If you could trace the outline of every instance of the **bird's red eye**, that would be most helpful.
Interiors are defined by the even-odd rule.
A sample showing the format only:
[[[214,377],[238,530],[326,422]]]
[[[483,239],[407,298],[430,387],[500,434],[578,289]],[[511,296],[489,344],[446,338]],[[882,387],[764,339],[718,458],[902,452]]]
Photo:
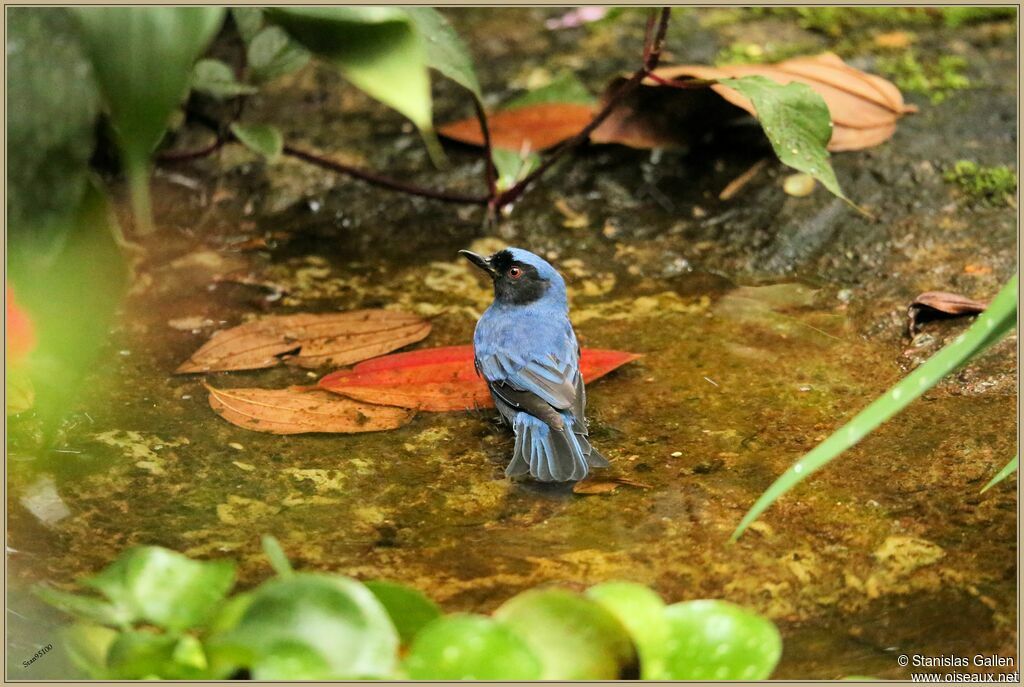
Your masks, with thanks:
[[[509,277],[513,279],[517,279],[521,277],[523,273],[522,269],[518,267],[514,266],[509,269],[507,273]]]

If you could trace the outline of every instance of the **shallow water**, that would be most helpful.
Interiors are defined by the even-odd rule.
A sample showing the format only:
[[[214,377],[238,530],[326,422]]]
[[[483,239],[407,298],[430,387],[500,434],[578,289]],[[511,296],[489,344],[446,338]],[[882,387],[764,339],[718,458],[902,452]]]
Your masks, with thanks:
[[[547,582],[578,588],[613,578],[649,583],[668,601],[718,597],[756,608],[780,624],[786,649],[775,677],[836,678],[851,674],[909,678],[894,656],[993,653],[1016,657],[1016,478],[981,496],[979,490],[1017,450],[1015,336],[933,391],[770,509],[736,545],[726,541],[745,511],[780,472],[966,325],[963,321],[931,323],[913,344],[900,335],[902,309],[915,292],[936,288],[988,294],[1014,270],[1012,210],[943,209],[950,201],[935,173],[904,181],[909,149],[946,149],[942,126],[965,125],[963,147],[998,146],[980,112],[1003,96],[996,88],[902,126],[915,134],[868,154],[836,158],[853,197],[873,203],[886,220],[872,225],[820,191],[808,199],[785,198],[775,187],[782,172],[769,170],[734,204],[717,202],[715,194],[764,152],[743,150],[652,160],[648,154],[616,149],[591,150],[523,200],[512,217],[486,229],[477,213],[392,195],[286,163],[267,169],[237,151],[156,177],[160,239],[151,242],[109,343],[54,447],[40,450],[29,422],[12,425],[8,461],[10,677],[60,677],[61,659],[52,655],[24,674],[19,661],[53,638],[58,619],[24,592],[39,580],[70,589],[75,578],[100,570],[128,545],[159,544],[199,557],[231,557],[239,563],[241,586],[251,586],[271,575],[259,547],[260,534],[276,535],[297,568],[403,581],[424,590],[449,610],[489,611],[520,590]],[[215,330],[261,314],[395,306],[432,318],[434,330],[418,347],[467,343],[490,291],[456,250],[489,251],[509,241],[552,258],[570,284],[573,317],[582,345],[643,353],[643,357],[588,387],[592,442],[613,462],[608,474],[646,484],[592,497],[503,479],[513,440],[489,412],[420,414],[401,430],[365,435],[280,437],[249,432],[218,419],[208,407],[201,378],[170,373]],[[309,87],[309,75],[252,104],[256,116],[287,113],[318,141],[338,142],[381,166],[416,167],[415,135],[373,131],[379,112],[356,96],[351,115],[285,96]],[[217,387],[305,384],[321,374],[284,368],[208,376]],[[451,187],[477,176],[471,152],[454,150],[452,171],[439,176]],[[569,229],[553,207],[558,198],[590,216],[586,229]],[[554,49],[529,43],[539,30],[525,22],[509,44],[525,53]],[[239,242],[271,231],[277,236],[266,251],[238,251]],[[486,36],[491,15],[467,13],[461,22]],[[473,49],[492,58],[509,49],[479,38]],[[991,266],[981,277],[964,276],[967,259]],[[624,52],[598,65],[627,64]],[[263,286],[223,281],[240,275]]]
[[[935,608],[934,595],[981,618],[991,651],[1006,649],[1014,590],[1012,492],[1005,488],[979,499],[977,490],[1010,452],[1015,400],[935,393],[770,510],[737,545],[725,543],[742,514],[776,475],[900,375],[890,347],[865,341],[832,291],[796,282],[736,287],[722,277],[690,272],[665,280],[618,273],[623,265],[564,255],[559,260],[570,281],[574,318],[583,345],[634,351],[645,357],[592,384],[588,394],[593,441],[613,462],[609,472],[650,486],[624,486],[612,495],[576,496],[561,488],[509,483],[501,473],[513,441],[488,412],[422,413],[400,430],[365,435],[280,437],[249,432],[220,421],[207,406],[200,378],[168,374],[218,325],[182,332],[167,325],[182,318],[237,321],[239,289],[222,286],[207,292],[212,254],[195,251],[161,274],[161,286],[131,301],[90,394],[56,454],[39,457],[12,451],[9,511],[12,580],[16,585],[44,579],[61,585],[98,569],[129,544],[159,544],[199,557],[230,556],[240,563],[241,584],[249,586],[271,574],[259,550],[259,534],[275,534],[298,567],[396,579],[427,591],[448,609],[489,611],[515,592],[543,582],[582,586],[620,577],[650,584],[669,600],[718,596],[758,608],[787,627],[786,656],[778,674],[835,677],[850,671],[895,675],[888,651],[950,651],[949,643],[924,627],[908,637],[905,617]],[[435,330],[420,346],[465,343],[490,294],[465,261],[354,267],[311,254],[264,264],[263,271],[289,290],[285,300],[338,307],[394,303],[434,317]],[[306,371],[285,369],[209,376],[212,385],[280,387],[310,381]],[[985,440],[949,430],[986,424]],[[876,620],[897,613],[894,640]],[[894,541],[902,553],[887,559],[877,552]]]

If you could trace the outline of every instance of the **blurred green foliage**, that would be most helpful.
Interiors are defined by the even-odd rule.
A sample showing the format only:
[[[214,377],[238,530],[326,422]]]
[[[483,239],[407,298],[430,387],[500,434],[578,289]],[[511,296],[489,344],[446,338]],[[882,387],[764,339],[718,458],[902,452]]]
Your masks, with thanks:
[[[152,229],[149,195],[149,159],[165,133],[169,119],[188,94],[193,65],[219,29],[224,15],[224,8],[205,7],[90,7],[72,10],[80,26],[82,42],[90,58],[116,136],[131,189],[135,216],[139,231],[145,234]]]
[[[232,677],[275,680],[376,678],[450,680],[613,679],[638,672],[645,679],[767,679],[780,658],[781,640],[772,622],[752,612],[721,601],[690,601],[667,606],[650,589],[633,583],[611,582],[593,587],[583,595],[557,588],[531,589],[510,599],[491,616],[458,613],[446,616],[422,593],[391,581],[360,582],[340,575],[294,572],[274,538],[263,537],[264,549],[279,574],[252,590],[229,597],[235,565],[224,561],[197,561],[160,547],[131,548],[104,570],[83,582],[102,596],[69,594],[46,587],[36,588],[40,597],[76,619],[60,633],[63,648],[84,674],[97,679],[222,679]]]

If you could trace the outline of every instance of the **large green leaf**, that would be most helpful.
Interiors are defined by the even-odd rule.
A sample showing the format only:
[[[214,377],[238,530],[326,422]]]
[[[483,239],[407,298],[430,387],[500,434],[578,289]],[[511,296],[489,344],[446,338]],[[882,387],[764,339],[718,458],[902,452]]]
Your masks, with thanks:
[[[639,655],[642,679],[654,679],[662,673],[668,630],[665,614],[665,605],[661,598],[652,590],[642,585],[628,582],[608,582],[587,589],[586,595],[611,612],[629,632]]]
[[[944,377],[999,340],[1015,326],[1017,313],[1017,279],[1016,274],[1002,289],[989,306],[966,332],[934,355],[832,434],[824,441],[796,462],[765,491],[747,513],[731,537],[735,541],[754,520],[777,500],[802,481],[858,442],[936,384]]]
[[[539,680],[542,674],[540,660],[518,635],[498,622],[486,616],[458,614],[441,618],[429,624],[417,635],[404,662],[404,668],[409,678],[415,680]]]
[[[399,642],[398,635],[382,605],[365,586],[349,578],[316,574],[296,574],[290,577],[272,579],[249,593],[250,599],[233,628],[210,639],[208,646],[219,673],[230,670],[230,666],[250,668],[253,679],[270,680],[385,678],[394,673]]]
[[[467,89],[476,97],[478,101],[482,100],[482,94],[471,57],[464,43],[444,17],[434,8],[421,6],[404,8],[426,42],[426,52],[428,65]]]
[[[201,624],[211,616],[234,583],[235,569],[233,563],[226,561],[195,561],[181,554],[159,547],[130,548],[114,562],[98,574],[86,580],[86,584],[100,591],[115,605],[128,611],[134,620],[141,620],[172,631],[181,631]]]
[[[150,155],[164,135],[169,118],[188,93],[193,65],[220,27],[225,9],[217,7],[80,7],[72,10],[78,18],[85,47],[90,58],[114,127],[132,192],[133,206],[140,230],[145,232],[151,229],[148,181]]]
[[[629,634],[617,618],[599,604],[578,594],[559,589],[529,590],[510,599],[494,613],[494,617],[517,633],[540,659],[543,666],[542,680],[608,680],[618,678],[623,669],[636,661],[635,653]]]
[[[406,116],[424,132],[432,129],[431,98],[426,46],[407,13],[396,7],[275,7],[266,10],[267,19],[281,26],[305,47],[333,63],[352,84]]]
[[[80,46],[74,24],[66,8],[10,7],[7,11],[6,53],[7,57],[7,214],[10,249],[15,252],[49,255],[59,248],[69,217],[78,209],[87,186],[88,162],[94,148],[94,129],[99,103],[99,96],[90,65]]]
[[[669,680],[734,680],[755,681],[769,678],[781,655],[782,645],[781,636],[772,622],[761,616],[730,603],[714,600],[700,600],[674,604],[665,610],[669,636],[666,648],[664,673],[656,679]]]
[[[775,152],[781,162],[818,180],[835,195],[846,200],[830,164],[827,145],[832,135],[831,115],[823,98],[806,84],[795,82],[783,85],[762,76],[750,76],[740,78],[719,80],[721,84],[737,91],[752,101],[757,117]]]
[[[381,580],[365,582],[366,587],[370,590],[385,608],[398,632],[403,645],[408,645],[422,628],[432,621],[441,616],[440,608],[421,592],[397,583]]]

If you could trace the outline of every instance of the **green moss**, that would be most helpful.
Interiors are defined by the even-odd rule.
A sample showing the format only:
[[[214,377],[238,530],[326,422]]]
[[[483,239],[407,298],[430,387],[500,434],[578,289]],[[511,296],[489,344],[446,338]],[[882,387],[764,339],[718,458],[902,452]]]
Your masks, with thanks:
[[[899,28],[944,25],[953,28],[969,24],[997,21],[1016,21],[1016,7],[962,7],[819,7],[787,8],[750,8],[713,10],[704,15],[701,22],[706,28],[714,28],[756,20],[771,16],[783,18],[796,18],[802,28],[837,38],[852,32],[872,28]]]
[[[838,37],[853,30],[861,29],[867,26],[919,26],[931,23],[933,19],[924,8],[876,7],[868,8],[844,7],[806,7],[789,10],[798,14],[800,25],[806,29],[823,33],[834,37]]]
[[[1017,7],[991,7],[972,6],[944,7],[940,12],[947,27],[955,28],[962,25],[1004,20],[1015,22],[1017,15]]]
[[[943,102],[953,91],[968,89],[972,83],[963,72],[968,62],[962,57],[953,55],[939,56],[935,61],[921,62],[914,50],[909,50],[898,56],[879,59],[877,65],[879,71],[893,79],[897,86],[904,90],[928,95],[933,103]]]
[[[1012,204],[1017,188],[1017,173],[1008,166],[985,167],[969,160],[960,160],[950,169],[946,171],[944,178],[949,182],[954,183],[973,201],[988,205]]]
[[[813,44],[802,43],[784,44],[777,44],[769,43],[761,44],[738,41],[720,50],[714,60],[715,65],[766,63],[776,62],[801,55],[814,54],[821,51]]]

